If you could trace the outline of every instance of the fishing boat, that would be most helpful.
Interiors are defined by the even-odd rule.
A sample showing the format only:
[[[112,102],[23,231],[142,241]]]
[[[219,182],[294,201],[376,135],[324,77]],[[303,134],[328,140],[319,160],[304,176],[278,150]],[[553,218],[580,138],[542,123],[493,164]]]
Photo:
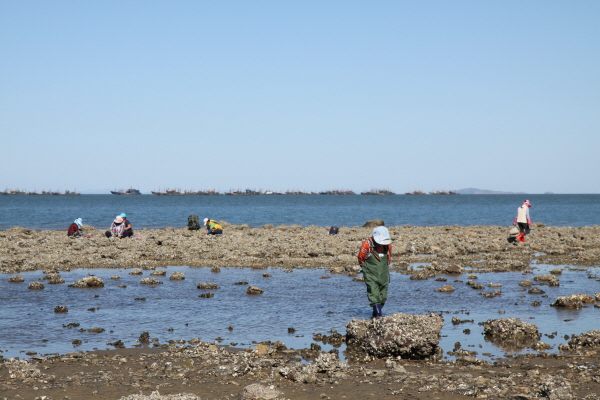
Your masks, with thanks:
[[[386,189],[373,189],[369,191],[361,192],[361,195],[395,195],[396,193]]]
[[[416,190],[412,192],[406,192],[405,195],[425,195],[425,192],[418,190]]]
[[[111,194],[116,195],[141,195],[141,192],[137,189],[130,188],[126,190],[121,189],[118,191],[111,191]]]
[[[180,189],[167,189],[163,192],[160,191],[160,188],[158,192],[152,191],[151,190],[151,194],[159,196],[182,196],[185,194],[183,193],[182,193]]]
[[[356,193],[351,190],[331,190],[327,191],[319,192],[319,195],[356,195]]]
[[[27,192],[18,189],[14,190],[5,189],[3,192],[0,192],[3,195],[27,195]]]
[[[243,191],[238,189],[237,191],[230,190],[230,191],[225,193],[225,195],[243,196],[254,195],[259,195],[263,194],[262,191],[258,191],[249,189],[247,189]]]

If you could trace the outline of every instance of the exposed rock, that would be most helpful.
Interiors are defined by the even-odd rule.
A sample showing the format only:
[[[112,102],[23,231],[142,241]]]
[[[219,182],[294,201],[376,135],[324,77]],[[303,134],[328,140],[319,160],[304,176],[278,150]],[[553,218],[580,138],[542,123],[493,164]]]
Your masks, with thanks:
[[[61,278],[60,274],[56,272],[51,272],[53,273],[48,273],[45,278],[48,282],[50,284],[60,284],[65,283],[64,279]]]
[[[9,378],[18,380],[23,381],[27,379],[38,379],[43,376],[41,372],[35,365],[30,363],[25,360],[20,360],[16,358],[9,358],[4,360],[3,367],[8,369],[9,374]]]
[[[582,307],[584,303],[594,303],[595,299],[589,295],[583,294],[573,294],[569,296],[563,296],[556,298],[555,302],[550,304],[551,306],[558,307],[574,308],[578,309]]]
[[[156,269],[158,270],[154,270],[150,275],[155,276],[166,276],[167,271],[166,270]]]
[[[590,330],[586,333],[582,333],[581,335],[572,335],[567,345],[559,344],[559,350],[564,351],[579,350],[589,348],[600,349],[600,330]]]
[[[179,271],[175,271],[169,278],[171,280],[184,280],[185,278],[184,273]]]
[[[545,294],[545,291],[542,290],[537,287],[533,287],[528,290],[529,295],[530,294]]]
[[[220,287],[215,283],[207,283],[201,282],[203,283],[198,283],[197,286],[198,289],[219,289]]]
[[[252,295],[261,294],[265,291],[255,286],[249,285],[246,290],[246,293]]]
[[[563,377],[559,376],[552,376],[545,379],[543,383],[540,385],[539,390],[538,396],[541,397],[546,398],[549,400],[571,400],[574,398],[573,395],[571,385],[568,380]]]
[[[68,312],[68,308],[65,306],[57,306],[54,308],[54,312],[57,313],[66,313]]]
[[[88,277],[85,277],[76,282],[68,286],[79,288],[101,287],[104,287],[104,283],[102,279],[98,277],[92,276]]]
[[[139,339],[138,339],[140,343],[150,343],[150,336],[148,332],[143,332],[139,337]]]
[[[128,273],[131,275],[142,275],[143,273],[143,271],[141,269],[137,268]]]
[[[147,278],[143,278],[140,282],[141,284],[150,285],[154,285],[163,284],[163,282],[154,278],[150,277],[145,277]]]
[[[127,396],[122,397],[118,400],[201,400],[200,397],[193,394],[185,393],[174,394],[168,395],[160,395],[159,391],[154,391],[149,395],[138,394],[134,394]]]
[[[318,379],[317,374],[324,374],[328,377],[335,377],[348,368],[347,364],[341,361],[335,353],[320,353],[318,357],[312,362],[307,365],[297,365],[280,369],[279,372],[283,377],[292,381],[309,383],[316,382]]]
[[[283,399],[283,393],[277,390],[272,386],[267,386],[259,384],[252,384],[245,387],[241,395],[241,400],[272,400]]]
[[[36,290],[44,289],[45,288],[44,284],[38,281],[33,281],[35,282],[31,282],[28,286],[29,289]]]
[[[539,275],[534,277],[534,281],[536,281],[547,282],[549,286],[553,287],[557,287],[559,286],[559,282],[558,278],[554,275],[550,274],[542,274],[544,275]]]
[[[399,313],[388,316],[366,320],[352,320],[346,326],[347,331],[346,340],[349,347],[356,351],[363,352],[373,356],[380,357],[399,356],[403,358],[417,359],[436,358],[442,354],[442,350],[439,346],[441,328],[444,324],[440,315],[433,313],[426,315],[411,315]]]
[[[480,283],[474,282],[471,280],[470,279],[467,283],[467,285],[471,287],[473,289],[481,290],[485,288],[485,286],[484,285]]]
[[[518,348],[531,347],[540,339],[541,335],[538,330],[536,325],[524,322],[516,318],[505,318],[501,319],[489,320],[483,323],[484,333],[487,339],[503,348],[510,348],[514,347]]]
[[[25,278],[19,275],[14,275],[7,280],[10,282],[19,283],[24,282]]]
[[[455,289],[454,289],[452,285],[446,285],[442,287],[434,290],[437,292],[454,292]]]

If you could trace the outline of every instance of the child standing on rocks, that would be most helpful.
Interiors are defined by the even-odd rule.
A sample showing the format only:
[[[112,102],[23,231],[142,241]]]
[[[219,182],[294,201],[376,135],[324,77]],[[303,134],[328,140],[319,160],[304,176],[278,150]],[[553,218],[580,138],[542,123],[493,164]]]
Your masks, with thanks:
[[[391,261],[391,254],[392,248],[390,235],[388,229],[382,225],[373,230],[372,237],[364,241],[361,246],[358,256],[359,265],[361,266],[363,275],[367,288],[367,296],[373,309],[372,317],[382,317],[382,309],[387,299],[387,290],[389,283],[389,265]]]

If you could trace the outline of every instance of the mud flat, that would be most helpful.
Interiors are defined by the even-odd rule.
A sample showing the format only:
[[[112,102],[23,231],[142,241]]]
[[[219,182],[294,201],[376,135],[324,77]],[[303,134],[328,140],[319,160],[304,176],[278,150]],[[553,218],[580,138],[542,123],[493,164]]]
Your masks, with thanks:
[[[520,321],[486,322],[489,334],[514,340],[516,330],[535,352],[488,362],[481,360],[465,346],[456,346],[453,361],[440,360],[438,351],[404,353],[400,351],[365,350],[367,344],[347,350],[344,362],[338,358],[335,350],[324,352],[317,343],[306,349],[289,349],[281,342],[264,342],[247,349],[234,349],[186,337],[154,348],[140,336],[140,347],[97,352],[37,355],[28,360],[4,359],[0,365],[0,398],[45,399],[232,399],[340,399],[389,398],[416,399],[462,399],[471,398],[524,399],[600,399],[600,331],[565,337],[558,354],[547,354],[536,329]],[[202,232],[183,229],[137,230],[135,239],[107,239],[101,230],[83,227],[89,238],[68,238],[65,231],[37,231],[17,227],[0,232],[0,268],[5,275],[40,270],[48,274],[79,268],[137,268],[151,270],[166,266],[240,267],[329,268],[331,272],[356,274],[356,253],[361,241],[370,235],[371,228],[341,228],[338,235],[329,235],[326,228],[290,226],[251,228],[224,224],[226,235],[205,237]],[[532,261],[581,269],[600,266],[600,227],[558,228],[537,224],[525,243],[509,244],[507,227],[474,226],[470,227],[389,227],[394,243],[394,269],[417,279],[430,279],[442,274],[469,272],[498,272],[530,269]],[[407,326],[395,322],[395,314],[374,323],[367,320],[356,331],[371,333],[377,337],[394,337],[392,329]],[[561,304],[597,306],[599,298],[574,298]],[[345,342],[347,336],[334,334],[318,338],[324,343]],[[408,266],[421,262],[425,267],[416,271]],[[550,286],[555,281],[552,276],[541,275]],[[411,354],[421,354],[417,360]],[[419,338],[436,336],[432,333]]]
[[[89,353],[71,353],[29,360],[7,359],[0,366],[0,397],[11,399],[99,399],[103,400],[214,399],[363,399],[367,398],[442,399],[490,398],[501,399],[597,399],[600,392],[600,362],[598,342],[594,347],[573,339],[574,348],[562,355],[531,355],[500,360],[491,364],[466,356],[454,362],[441,362],[433,360],[411,360],[393,356],[377,358],[365,356],[360,361],[341,362],[335,353],[321,352],[315,347],[298,351],[288,350],[280,343],[264,343],[243,351],[221,347],[214,344],[190,340],[172,344],[168,349],[137,348]],[[297,353],[311,360],[308,364],[298,363]]]
[[[232,225],[222,222],[226,233],[221,236],[205,236],[203,231],[170,228],[155,230],[135,230],[138,238],[128,239],[105,238],[104,231],[85,225],[83,229],[90,238],[68,238],[65,231],[33,230],[17,227],[0,232],[0,270],[4,273],[17,273],[23,271],[58,271],[76,268],[136,268],[151,269],[158,267],[183,265],[217,267],[344,267],[356,264],[356,254],[362,240],[371,235],[372,228],[355,227],[351,228],[341,227],[338,235],[329,235],[326,227],[277,226],[266,225],[259,228],[250,228],[244,225]],[[531,261],[547,264],[587,266],[600,265],[600,226],[572,228],[568,227],[547,227],[537,223],[525,243],[508,244],[508,228],[497,226],[388,227],[393,239],[394,266],[399,270],[413,262],[436,262],[485,271],[502,271],[526,268]]]

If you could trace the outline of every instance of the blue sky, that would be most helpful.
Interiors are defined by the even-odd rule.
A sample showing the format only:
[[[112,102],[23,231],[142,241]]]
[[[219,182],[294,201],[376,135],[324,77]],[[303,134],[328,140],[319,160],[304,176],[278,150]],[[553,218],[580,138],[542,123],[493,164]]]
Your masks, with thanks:
[[[531,193],[600,193],[600,73],[600,2],[594,1],[24,1],[0,0],[0,188],[71,190],[92,193],[131,187],[147,192],[164,188],[306,190],[388,188],[397,192],[476,188]]]

